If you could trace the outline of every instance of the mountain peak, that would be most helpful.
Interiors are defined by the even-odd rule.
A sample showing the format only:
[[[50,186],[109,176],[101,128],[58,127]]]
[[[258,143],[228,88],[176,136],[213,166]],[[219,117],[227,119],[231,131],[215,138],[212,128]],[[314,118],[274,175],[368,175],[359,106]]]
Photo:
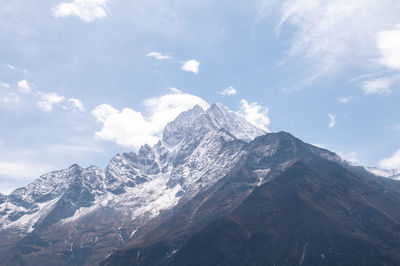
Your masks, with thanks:
[[[187,110],[190,111],[199,113],[204,112],[203,108],[199,105],[197,104],[192,107],[194,108]]]
[[[228,108],[224,106],[220,103],[216,102],[214,102],[214,104],[213,102],[209,108],[210,109],[228,109]]]
[[[245,118],[238,114],[232,111],[226,107],[219,103],[213,103],[210,108],[206,112],[208,116],[209,116],[216,127],[220,129],[222,128],[226,130],[236,137],[236,138],[244,140],[249,142],[258,136],[263,135],[267,132],[255,126],[248,122]]]
[[[69,167],[67,168],[70,169],[82,169],[82,167],[75,163],[73,164]]]
[[[200,116],[205,113],[203,109],[198,105],[195,105],[193,108],[183,112],[174,120],[170,122],[166,125],[164,129],[162,138],[163,142],[170,146],[174,146],[180,142],[181,142],[183,138],[187,135],[188,131],[195,120]]]
[[[262,196],[258,203],[262,206],[272,199],[286,212],[293,201],[300,204],[302,214],[317,208],[307,208],[319,200],[322,211],[326,209],[326,201],[321,200],[322,196],[336,200],[335,193],[321,193],[320,189],[333,189],[347,199],[341,183],[355,190],[359,187],[347,182],[354,168],[345,165],[335,153],[309,145],[287,132],[267,133],[250,123],[242,116],[219,103],[213,103],[206,111],[198,105],[182,113],[165,127],[162,140],[153,146],[144,145],[136,152],[116,154],[104,171],[96,166],[83,168],[75,163],[66,169],[45,174],[34,182],[6,196],[0,194],[0,231],[7,245],[0,247],[0,256],[9,251],[13,254],[8,261],[19,259],[27,264],[48,265],[48,254],[56,254],[53,261],[62,263],[67,259],[74,265],[97,265],[106,258],[122,258],[126,266],[125,256],[132,254],[142,265],[169,264],[164,262],[180,257],[193,233],[203,230],[209,223],[220,217],[225,217],[245,204],[246,212],[243,221],[270,222],[259,229],[275,225],[275,219],[280,212],[274,212],[272,204],[263,209],[246,205],[246,198],[253,199]],[[400,196],[395,196],[391,204],[386,204],[388,198],[373,202],[377,207],[382,201],[393,210],[385,210],[383,217],[389,213],[397,222]],[[245,229],[230,235],[249,237],[255,232]],[[347,179],[337,176],[340,186],[334,185],[335,175],[344,172]],[[386,187],[385,197],[393,196],[395,192]],[[258,210],[262,210],[265,215],[261,220],[256,219]],[[153,246],[153,243],[160,243],[166,239],[167,247]],[[295,254],[299,249],[296,241],[294,249],[284,254]],[[353,177],[354,184],[359,184],[364,179]],[[294,218],[299,218],[297,208],[292,208]],[[342,201],[338,205],[339,214],[343,214]],[[290,230],[294,227],[285,216],[282,222],[289,222]],[[109,254],[123,247],[123,253]],[[302,220],[306,226],[313,216]],[[244,254],[248,260],[247,254],[234,250],[232,254]],[[179,263],[171,265],[190,265],[194,263]],[[160,258],[154,258],[153,254],[160,254]],[[273,193],[282,198],[270,197]],[[304,235],[299,235],[299,241],[304,239]],[[333,163],[321,163],[326,159]],[[359,205],[359,199],[355,197],[355,203]],[[210,243],[222,243],[218,241],[206,241]],[[305,193],[310,193],[304,198],[300,197]],[[361,177],[365,173],[357,170]],[[28,254],[24,250],[35,250]],[[305,251],[306,242],[301,250]],[[153,260],[146,264],[147,259]]]
[[[188,132],[194,123],[199,123],[201,124],[196,126],[204,126],[214,128],[218,130],[224,129],[236,138],[241,139],[248,142],[252,140],[256,137],[265,134],[265,131],[250,123],[243,117],[235,112],[232,111],[220,103],[214,103],[205,111],[198,105],[196,105],[191,109],[182,113],[174,120],[166,125],[163,134],[163,142],[170,146],[174,146],[182,141],[182,139],[190,132]],[[201,115],[205,115],[204,119],[198,119]]]

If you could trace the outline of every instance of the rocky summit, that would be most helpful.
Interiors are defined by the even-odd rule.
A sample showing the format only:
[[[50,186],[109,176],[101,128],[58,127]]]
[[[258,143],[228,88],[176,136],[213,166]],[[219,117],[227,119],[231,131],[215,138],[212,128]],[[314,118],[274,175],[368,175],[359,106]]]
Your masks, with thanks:
[[[213,104],[207,111],[198,106],[182,113],[165,127],[161,140],[154,146],[144,145],[136,152],[119,154],[112,158],[104,170],[94,166],[83,168],[77,165],[43,175],[25,187],[17,189],[8,195],[0,195],[0,264],[5,265],[307,265],[400,265],[400,181],[376,176],[362,167],[349,164],[334,153],[305,143],[286,132],[268,133],[247,122],[244,118],[220,104]]]

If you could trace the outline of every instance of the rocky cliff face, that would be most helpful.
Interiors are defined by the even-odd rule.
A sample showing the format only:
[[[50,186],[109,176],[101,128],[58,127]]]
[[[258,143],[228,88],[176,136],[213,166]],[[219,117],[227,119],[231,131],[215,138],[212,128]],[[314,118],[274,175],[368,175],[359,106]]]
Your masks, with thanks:
[[[104,171],[95,166],[84,169],[75,164],[67,169],[43,175],[30,185],[16,190],[8,196],[2,195],[0,199],[0,234],[9,240],[2,243],[0,247],[1,255],[22,261],[33,261],[38,264],[46,265],[46,259],[40,255],[54,257],[51,262],[60,261],[61,264],[90,264],[99,262],[112,252],[126,244],[141,228],[163,212],[170,210],[180,202],[188,201],[203,189],[208,188],[233,167],[246,151],[243,147],[244,142],[237,139],[234,134],[248,141],[256,136],[265,133],[221,105],[214,104],[205,112],[199,105],[183,113],[166,126],[161,141],[152,147],[145,145],[136,153],[132,152],[116,155],[110,162]],[[228,128],[236,128],[235,134],[229,133]],[[10,255],[5,252],[11,248],[14,252]],[[228,149],[229,142],[238,141]]]
[[[347,198],[354,190],[361,203],[377,209],[384,203],[392,208],[377,212],[370,212],[372,219],[382,220],[390,228],[382,232],[388,234],[397,227],[380,216],[391,217],[392,221],[399,221],[394,212],[400,192],[400,186],[395,181],[378,178],[361,168],[350,166],[334,153],[305,143],[285,132],[267,134],[220,104],[213,104],[207,111],[198,106],[181,114],[165,127],[161,141],[152,147],[145,145],[138,151],[116,155],[104,170],[94,166],[87,168],[74,165],[67,169],[45,174],[28,186],[16,190],[9,195],[0,195],[0,264],[13,265],[96,265],[102,262],[106,265],[195,265],[193,250],[209,252],[202,241],[212,239],[226,252],[215,254],[210,258],[200,258],[205,264],[226,263],[233,265],[245,265],[241,255],[233,262],[222,259],[235,253],[238,246],[227,247],[229,240],[225,234],[238,234],[237,244],[247,248],[262,240],[265,232],[258,235],[255,241],[242,233],[271,226],[270,233],[278,230],[264,214],[271,208],[281,211],[275,217],[283,222],[286,218],[294,219],[301,209],[294,213],[282,214],[286,210],[291,210],[289,204],[280,206],[275,197],[292,199],[297,194],[301,207],[306,203],[296,189],[310,192],[304,197],[309,198],[317,197],[314,205],[307,201],[304,220],[297,220],[303,224],[315,214],[321,216],[323,212],[309,211],[311,207],[319,210],[332,203],[331,218],[352,219],[352,224],[361,222],[369,213],[367,207],[349,218],[358,203],[354,197]],[[272,201],[258,207],[264,211],[259,214],[253,205],[246,203],[264,190],[275,193]],[[232,231],[220,230],[222,235],[214,239],[207,235],[217,221],[226,221],[233,226]],[[308,263],[306,243],[311,240],[300,234],[299,237],[287,240],[288,252],[294,253],[293,241],[306,250],[303,261]],[[300,166],[308,168],[299,174],[302,178],[290,180],[286,176]],[[392,238],[381,238],[370,247],[380,248]],[[354,227],[365,236],[364,240],[369,236],[369,223],[362,228]],[[348,192],[340,194],[341,208],[335,200],[335,195],[341,188]],[[258,216],[260,224],[249,229],[246,218],[256,222]],[[277,253],[268,253],[268,259],[275,258]],[[380,193],[386,193],[385,197],[374,200]],[[329,229],[349,225],[340,223]],[[388,262],[392,262],[397,257],[388,256]],[[377,232],[384,228],[370,227]],[[330,196],[322,197],[321,191]],[[279,191],[288,191],[281,195]],[[380,262],[385,260],[370,260]]]
[[[264,184],[251,193],[234,211],[214,221],[192,236],[179,247],[165,264],[172,265],[398,265],[400,261],[399,251],[400,245],[400,222],[399,194],[392,187],[362,179],[339,165],[326,160],[315,158],[311,160],[301,160],[297,162],[272,181]],[[138,258],[133,264],[147,265],[146,258]]]

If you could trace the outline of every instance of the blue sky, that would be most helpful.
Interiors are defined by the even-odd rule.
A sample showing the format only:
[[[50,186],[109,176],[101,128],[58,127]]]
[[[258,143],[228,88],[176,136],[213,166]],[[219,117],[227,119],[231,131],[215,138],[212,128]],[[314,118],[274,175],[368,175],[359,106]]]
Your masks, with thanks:
[[[218,1],[151,0],[147,1],[105,0],[26,1],[20,0],[0,0],[0,192],[6,193],[19,186],[27,184],[44,172],[67,167],[73,163],[87,166],[94,164],[104,167],[114,154],[137,149],[144,142],[154,143],[160,134],[162,127],[178,113],[196,104],[206,107],[213,102],[219,102],[272,132],[285,130],[310,143],[328,148],[348,159],[364,165],[374,165],[387,168],[400,168],[400,3],[396,0],[351,0],[296,0],[276,1],[272,0]]]

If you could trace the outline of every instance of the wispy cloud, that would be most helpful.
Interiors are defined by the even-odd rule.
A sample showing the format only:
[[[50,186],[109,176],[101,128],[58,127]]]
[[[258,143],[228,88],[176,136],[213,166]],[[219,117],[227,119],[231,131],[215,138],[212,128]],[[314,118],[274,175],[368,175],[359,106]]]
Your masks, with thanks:
[[[398,22],[398,14],[400,10],[397,0],[376,1],[372,0],[355,0],[351,1],[343,0],[287,0],[283,1],[269,0],[260,1],[263,16],[277,16],[276,31],[278,37],[283,30],[289,29],[292,34],[286,56],[282,61],[282,65],[300,58],[306,60],[310,67],[305,69],[303,75],[306,76],[300,86],[307,85],[324,76],[333,75],[350,67],[355,67],[366,72],[379,70],[383,66],[399,70],[400,66],[399,39],[399,28],[389,30]],[[382,59],[378,60],[381,55]]]
[[[39,93],[40,97],[39,101],[37,101],[37,106],[42,110],[48,112],[53,110],[53,106],[60,104],[65,100],[65,96],[61,96],[54,92],[44,93],[41,92]]]
[[[67,109],[69,108],[73,110],[85,111],[83,104],[79,99],[73,98],[68,98],[65,107]]]
[[[5,64],[8,68],[13,70],[17,70],[17,68],[10,64]]]
[[[198,74],[199,70],[200,63],[196,60],[192,59],[193,60],[190,60],[183,62],[182,67],[181,67],[183,71],[190,72],[195,73],[193,74]]]
[[[101,19],[107,17],[107,4],[108,0],[75,0],[71,2],[62,2],[52,9],[52,13],[54,17],[59,18],[67,17],[71,16],[75,16],[85,22],[92,22],[97,19]]]
[[[5,63],[7,64],[4,64],[2,65],[10,69],[15,71],[24,73],[26,75],[28,72],[29,71],[25,68],[18,68],[13,65],[9,64]]]
[[[351,102],[353,99],[353,97],[349,96],[345,97],[339,97],[338,100],[339,102],[344,104],[347,103]]]
[[[328,126],[330,127],[328,128],[332,128],[336,126],[336,116],[332,114],[328,114],[329,120],[330,121]]]
[[[228,86],[230,87],[226,88],[219,93],[224,96],[228,96],[235,95],[237,93],[236,89],[232,86]]]
[[[0,88],[5,88],[6,89],[10,88],[10,84],[9,84],[5,82],[0,80]]]
[[[146,55],[148,57],[152,57],[158,60],[164,60],[171,59],[174,57],[164,54],[163,54],[159,52],[151,52]]]
[[[59,94],[55,92],[44,92],[35,88],[31,83],[24,79],[17,82],[15,90],[15,86],[11,87],[10,84],[0,81],[0,88],[6,89],[6,93],[4,97],[0,97],[0,101],[7,104],[14,104],[14,107],[16,107],[15,103],[22,103],[17,107],[23,106],[22,95],[26,94],[31,96],[24,99],[27,99],[36,101],[36,104],[42,111],[49,112],[53,110],[55,106],[59,106],[65,110],[75,111],[79,111],[83,112],[85,111],[83,103],[79,99],[75,98],[68,98]]]
[[[67,98],[64,96],[59,95],[55,92],[50,92],[44,93],[46,92],[37,91],[36,93],[39,97],[39,99],[36,104],[42,111],[49,112],[53,110],[55,106],[59,106],[65,110],[80,111],[85,111],[83,104],[79,99],[73,98]]]
[[[361,87],[365,94],[390,95],[393,92],[390,88],[393,83],[393,78],[381,78],[373,80],[365,81],[361,83]]]

